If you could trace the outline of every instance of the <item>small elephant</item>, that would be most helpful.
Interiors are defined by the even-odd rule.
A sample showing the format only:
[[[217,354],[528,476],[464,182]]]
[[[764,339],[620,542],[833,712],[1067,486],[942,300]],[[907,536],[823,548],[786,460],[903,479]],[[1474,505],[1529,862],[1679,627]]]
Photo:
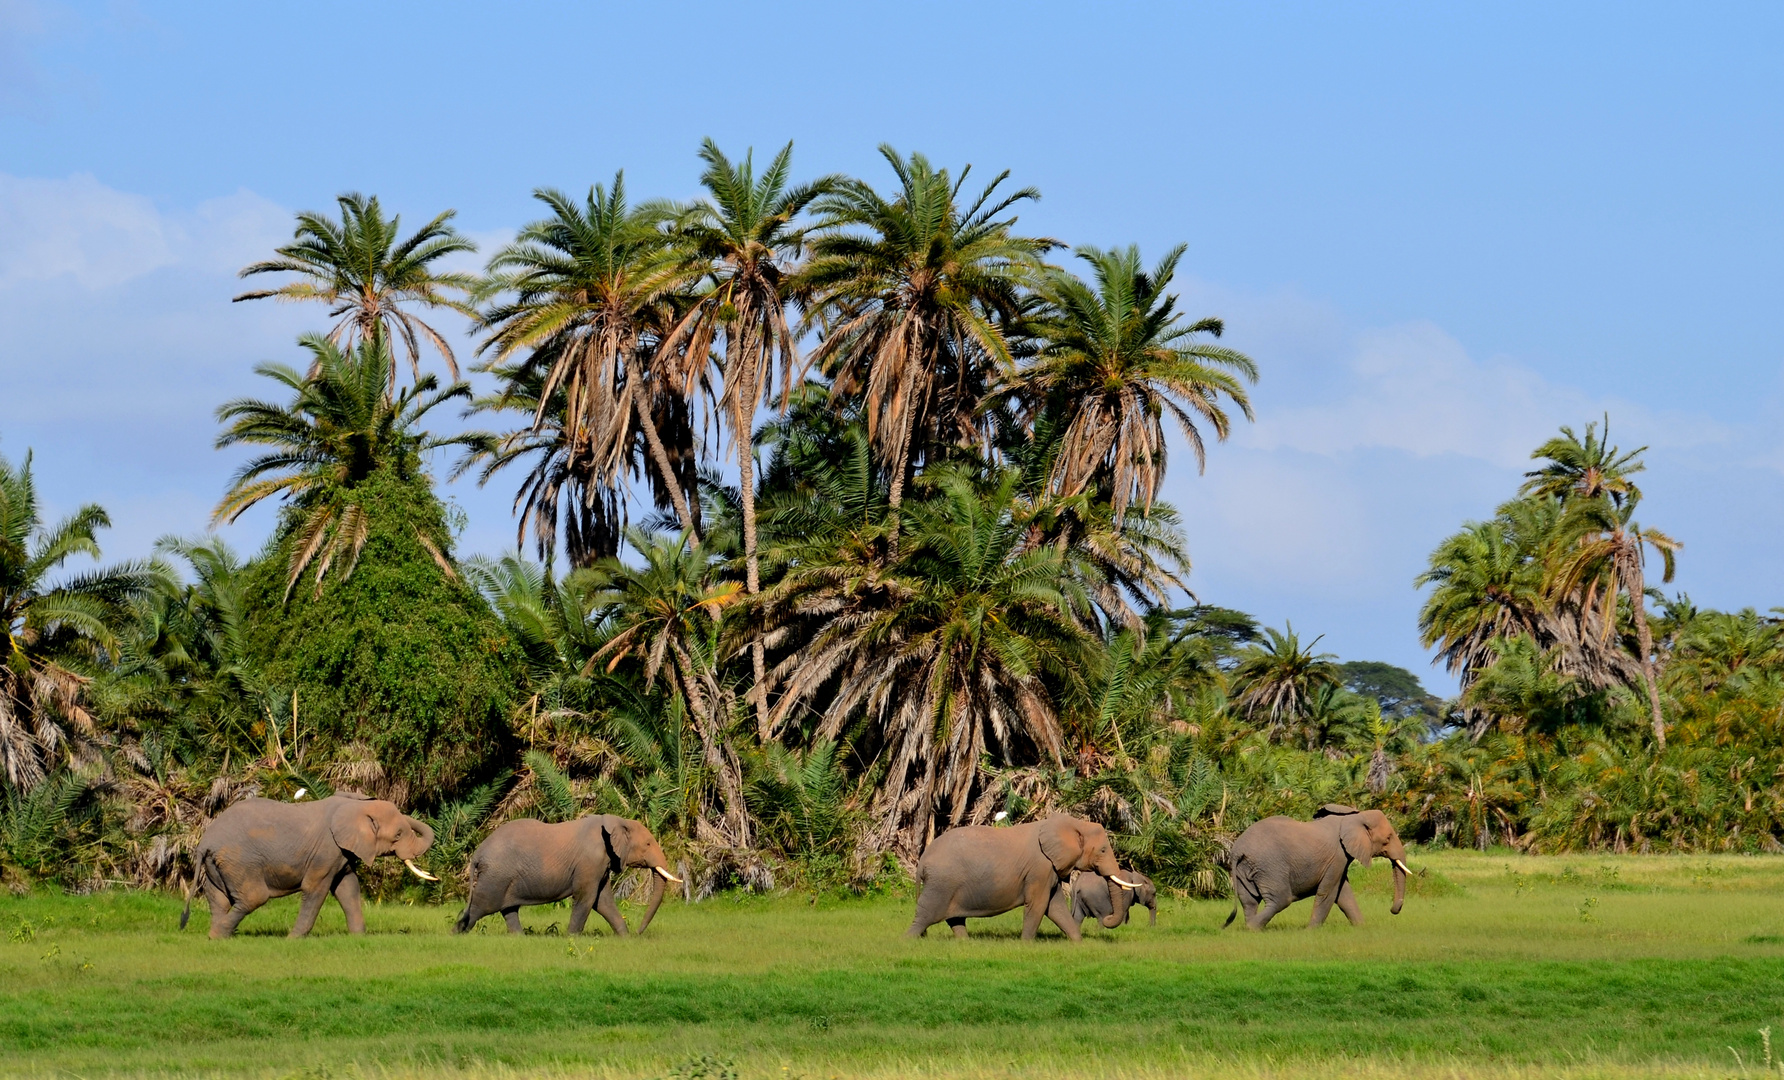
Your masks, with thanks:
[[[1242,906],[1248,928],[1260,931],[1278,913],[1297,900],[1317,896],[1308,926],[1321,926],[1335,902],[1354,926],[1363,921],[1347,878],[1347,868],[1353,860],[1366,869],[1375,856],[1386,856],[1394,867],[1394,897],[1391,912],[1397,915],[1403,906],[1406,879],[1405,850],[1391,823],[1380,810],[1361,811],[1339,804],[1328,804],[1316,812],[1312,821],[1303,822],[1284,816],[1269,817],[1252,825],[1234,842],[1229,853],[1229,869],[1237,904],[1225,923],[1230,926]]]
[[[310,803],[288,803],[258,798],[246,799],[227,808],[207,826],[194,856],[195,874],[179,924],[184,930],[190,915],[193,892],[202,890],[211,906],[210,938],[231,937],[242,919],[271,899],[299,892],[304,896],[290,937],[302,937],[310,931],[327,896],[332,892],[343,910],[350,933],[363,934],[365,928],[357,866],[385,855],[396,855],[422,880],[439,880],[414,864],[432,845],[434,833],[426,823],[402,813],[393,803],[345,791]]]
[[[653,888],[638,933],[644,933],[661,904],[667,884],[682,881],[667,870],[665,854],[648,828],[637,821],[610,815],[594,815],[567,822],[547,823],[530,819],[511,820],[498,827],[476,850],[470,862],[470,886],[467,907],[455,924],[455,933],[465,932],[487,915],[501,911],[510,933],[521,933],[518,908],[574,898],[568,929],[571,934],[581,934],[592,908],[600,913],[618,937],[629,933],[616,904],[615,884],[627,867],[653,870]]]
[[[1111,929],[1124,925],[1128,920],[1131,906],[1136,903],[1149,909],[1149,925],[1156,926],[1157,907],[1155,886],[1147,876],[1135,871],[1123,870],[1122,884],[1092,872],[1081,873],[1073,880],[1071,894],[1071,915],[1081,925],[1084,918],[1095,918],[1102,927]]]
[[[1074,870],[1093,871],[1120,882],[1120,872],[1107,834],[1102,825],[1060,814],[1041,821],[1009,827],[961,826],[946,831],[933,841],[920,859],[916,876],[922,888],[907,936],[922,937],[931,925],[945,920],[959,939],[967,936],[965,920],[970,917],[992,917],[1024,906],[1023,940],[1034,940],[1044,914],[1072,940],[1081,939],[1078,921],[1071,916],[1068,892],[1062,884]]]

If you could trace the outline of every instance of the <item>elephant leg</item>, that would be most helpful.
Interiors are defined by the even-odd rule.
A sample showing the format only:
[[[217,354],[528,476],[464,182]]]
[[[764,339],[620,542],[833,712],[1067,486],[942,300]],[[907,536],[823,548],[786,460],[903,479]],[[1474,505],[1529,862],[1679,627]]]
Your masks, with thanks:
[[[967,938],[968,934],[965,917],[953,917],[946,920],[952,931],[954,937],[963,940]]]
[[[1290,901],[1279,899],[1274,896],[1266,895],[1259,901],[1254,901],[1247,912],[1246,921],[1248,928],[1259,931],[1263,930],[1274,917],[1289,905]]]
[[[363,911],[360,881],[352,868],[347,868],[336,881],[333,890],[333,894],[343,911],[350,934],[364,934],[366,929]]]
[[[1046,915],[1056,889],[1055,884],[1043,881],[1033,884],[1027,888],[1022,940],[1031,941],[1036,938],[1041,920]]]
[[[567,933],[571,935],[578,935],[583,933],[590,913],[595,907],[598,902],[595,896],[584,893],[572,898],[571,912],[567,925]]]
[[[614,934],[619,937],[629,936],[627,926],[617,906],[617,890],[613,884],[611,876],[597,892],[594,901],[595,910],[599,912],[612,929]]]
[[[925,936],[929,926],[944,919],[952,895],[944,896],[941,889],[926,887],[919,896],[913,921],[906,933],[907,937],[917,938]]]
[[[1336,897],[1336,904],[1348,919],[1351,925],[1362,925],[1364,921],[1359,909],[1352,889],[1347,879],[1341,884]]]
[[[293,938],[304,937],[309,933],[319,915],[322,906],[330,892],[326,882],[316,887],[308,887],[303,891],[299,914],[289,934]]]
[[[260,905],[251,906],[243,902],[237,902],[229,907],[221,916],[213,916],[209,934],[210,938],[219,939],[231,937],[242,920]]]
[[[502,911],[509,933],[514,934],[522,934],[522,927],[518,913],[519,905],[505,907]]]
[[[1070,900],[1066,889],[1062,886],[1055,888],[1047,908],[1046,915],[1071,941],[1082,941],[1082,935],[1080,921],[1072,917]]]
[[[1336,875],[1329,874],[1321,884],[1309,923],[1310,929],[1322,926],[1341,888],[1345,885],[1344,866],[1340,866]]]

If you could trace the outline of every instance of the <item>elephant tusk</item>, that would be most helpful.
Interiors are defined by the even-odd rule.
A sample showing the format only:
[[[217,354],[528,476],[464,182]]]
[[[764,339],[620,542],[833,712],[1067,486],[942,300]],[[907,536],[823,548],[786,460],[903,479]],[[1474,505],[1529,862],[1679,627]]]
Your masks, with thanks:
[[[423,870],[415,865],[412,860],[405,859],[404,863],[411,872],[424,881],[435,882],[439,880],[436,876]]]
[[[1139,888],[1138,885],[1124,880],[1118,877],[1111,876],[1110,880],[1126,888],[1133,889]]]
[[[682,883],[682,879],[678,878],[673,875],[665,868],[661,866],[653,867],[655,872],[659,874],[667,881],[673,883]]]
[[[1405,863],[1395,858],[1392,863],[1405,874],[1411,875],[1412,873]]]

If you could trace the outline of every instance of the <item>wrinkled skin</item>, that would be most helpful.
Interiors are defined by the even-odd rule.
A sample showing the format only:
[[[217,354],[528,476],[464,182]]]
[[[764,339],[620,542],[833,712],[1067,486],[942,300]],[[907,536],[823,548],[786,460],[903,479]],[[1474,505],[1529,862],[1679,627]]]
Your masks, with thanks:
[[[467,906],[455,925],[455,932],[464,933],[487,915],[501,911],[510,933],[520,933],[519,907],[573,900],[568,929],[571,934],[582,933],[591,910],[599,911],[617,936],[626,937],[629,930],[617,907],[616,887],[619,876],[629,867],[652,870],[652,889],[647,909],[636,931],[643,934],[658,910],[670,879],[666,858],[656,839],[641,822],[610,815],[594,815],[568,822],[547,823],[529,819],[510,820],[499,827],[475,850],[470,863],[470,888]]]
[[[1156,890],[1148,876],[1124,868],[1119,876],[1134,887],[1123,886],[1094,872],[1080,873],[1071,884],[1071,914],[1081,925],[1084,918],[1093,918],[1105,929],[1114,929],[1128,922],[1131,906],[1137,904],[1148,908],[1150,913],[1149,925],[1156,926],[1157,913]]]
[[[915,916],[906,936],[922,937],[931,925],[946,920],[957,938],[966,938],[966,918],[997,916],[1021,906],[1025,909],[1022,940],[1034,940],[1043,916],[1050,918],[1072,941],[1081,939],[1078,920],[1071,918],[1068,892],[1064,885],[1074,870],[1098,872],[1106,876],[1119,874],[1107,832],[1099,824],[1058,814],[1042,821],[1009,827],[963,826],[948,830],[931,843],[919,862],[917,877],[922,887]]]
[[[1394,865],[1394,898],[1391,913],[1399,914],[1405,895],[1405,850],[1390,821],[1378,810],[1361,811],[1338,804],[1327,804],[1309,823],[1278,815],[1255,823],[1240,836],[1228,853],[1231,881],[1237,902],[1228,926],[1243,907],[1247,927],[1258,931],[1292,902],[1308,897],[1317,897],[1308,926],[1322,926],[1334,902],[1354,926],[1363,921],[1347,878],[1348,866],[1353,860],[1366,869],[1375,856],[1387,857]]]
[[[326,799],[295,804],[251,797],[228,807],[208,825],[194,854],[195,888],[205,894],[211,909],[210,938],[229,938],[243,918],[272,899],[301,891],[303,898],[290,937],[302,937],[310,931],[326,898],[333,893],[345,914],[349,932],[361,935],[365,930],[357,865],[390,854],[411,863],[427,851],[434,840],[431,828],[389,802],[341,792]],[[183,929],[189,917],[192,897],[189,891],[180,924]]]

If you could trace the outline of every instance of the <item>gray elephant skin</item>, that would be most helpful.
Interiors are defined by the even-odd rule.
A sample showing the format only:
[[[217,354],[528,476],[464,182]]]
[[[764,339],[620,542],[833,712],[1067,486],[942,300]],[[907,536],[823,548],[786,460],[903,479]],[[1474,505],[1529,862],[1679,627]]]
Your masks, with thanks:
[[[610,815],[594,815],[568,822],[550,823],[521,818],[501,824],[478,848],[471,858],[468,905],[455,924],[455,932],[464,933],[489,914],[501,912],[511,933],[520,933],[519,907],[573,900],[568,932],[580,935],[592,909],[599,912],[617,936],[627,936],[628,928],[617,907],[615,884],[627,867],[652,870],[652,891],[637,933],[643,933],[656,914],[668,884],[681,881],[667,870],[665,854],[648,828],[638,821]]]
[[[413,864],[431,847],[434,832],[427,824],[400,811],[393,803],[351,793],[338,793],[323,800],[293,803],[250,797],[227,808],[207,826],[194,857],[195,878],[179,923],[183,930],[189,918],[193,891],[203,891],[211,907],[210,938],[229,938],[243,918],[272,899],[301,891],[303,898],[290,937],[302,937],[310,931],[326,898],[333,893],[345,914],[349,932],[362,935],[365,928],[357,866],[385,855],[395,855],[423,880],[438,880]]]
[[[1071,914],[1081,927],[1083,919],[1092,918],[1106,930],[1122,926],[1128,921],[1131,905],[1145,906],[1150,912],[1149,925],[1156,926],[1157,912],[1156,888],[1147,876],[1136,871],[1123,869],[1121,876],[1126,885],[1119,884],[1094,872],[1079,873],[1073,881],[1071,891]]]
[[[930,926],[946,920],[957,938],[967,937],[965,919],[995,916],[1024,907],[1023,940],[1034,940],[1043,916],[1052,920],[1071,941],[1081,939],[1078,921],[1072,918],[1066,881],[1073,871],[1094,871],[1110,879],[1121,877],[1107,833],[1100,824],[1058,814],[1040,821],[1007,827],[961,826],[945,831],[930,844],[918,863],[917,878],[921,886],[914,919],[906,935],[921,938]]]
[[[1404,899],[1407,870],[1403,845],[1385,814],[1377,810],[1359,810],[1339,804],[1326,804],[1309,823],[1282,816],[1267,818],[1250,826],[1230,848],[1228,866],[1237,904],[1225,924],[1230,925],[1242,907],[1248,928],[1261,931],[1273,917],[1298,899],[1317,897],[1308,926],[1322,926],[1334,902],[1354,926],[1363,921],[1346,874],[1351,861],[1366,869],[1377,855],[1390,859],[1394,869],[1394,897],[1391,912],[1398,915]]]

